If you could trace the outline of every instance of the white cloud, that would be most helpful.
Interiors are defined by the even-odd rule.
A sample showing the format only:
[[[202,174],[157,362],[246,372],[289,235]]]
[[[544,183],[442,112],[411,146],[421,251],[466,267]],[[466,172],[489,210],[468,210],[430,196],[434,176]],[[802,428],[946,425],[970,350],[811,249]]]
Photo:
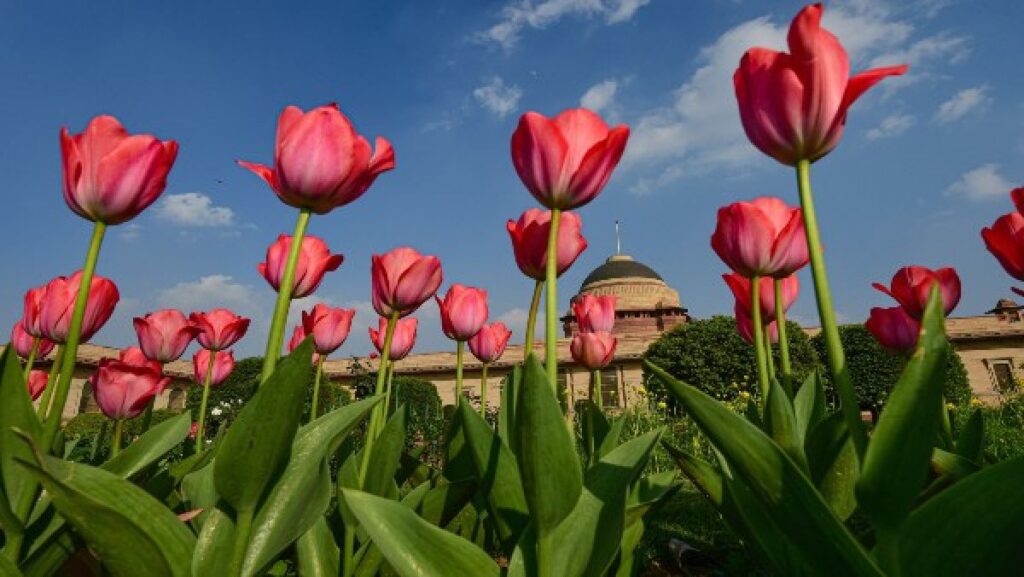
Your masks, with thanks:
[[[606,111],[614,105],[616,93],[618,88],[618,81],[614,79],[607,79],[589,88],[580,99],[580,105],[596,112]]]
[[[235,214],[231,208],[220,206],[214,206],[211,198],[198,192],[190,192],[188,193],[166,195],[155,208],[155,214],[159,218],[180,226],[191,227],[228,227],[235,224]]]
[[[129,241],[134,241],[140,237],[141,226],[136,222],[130,222],[121,227],[120,226],[119,236],[122,240]]]
[[[202,277],[196,281],[179,283],[160,292],[156,301],[163,307],[177,308],[187,312],[223,307],[231,309],[240,315],[260,310],[260,298],[251,286],[235,282],[232,276],[216,274]]]
[[[958,92],[939,106],[935,114],[935,119],[941,123],[950,123],[960,119],[972,111],[987,104],[991,100],[987,94],[988,90],[987,86],[982,85],[977,87],[965,89]]]
[[[964,173],[959,179],[948,187],[946,191],[948,195],[962,196],[972,200],[986,200],[1007,195],[1014,185],[999,173],[999,166],[993,163],[989,163]]]
[[[566,16],[589,17],[600,17],[609,25],[630,21],[638,10],[648,4],[649,0],[516,0],[505,5],[501,11],[500,21],[489,28],[474,35],[475,39],[481,42],[497,44],[507,50],[513,49],[518,43],[525,28],[542,29],[557,22]]]
[[[874,140],[899,136],[908,130],[915,122],[914,116],[902,114],[893,114],[884,118],[878,126],[867,131],[866,138],[870,140]]]
[[[503,79],[498,76],[493,76],[488,83],[474,89],[473,95],[482,107],[502,118],[515,111],[522,96],[522,91],[518,85],[506,85]]]

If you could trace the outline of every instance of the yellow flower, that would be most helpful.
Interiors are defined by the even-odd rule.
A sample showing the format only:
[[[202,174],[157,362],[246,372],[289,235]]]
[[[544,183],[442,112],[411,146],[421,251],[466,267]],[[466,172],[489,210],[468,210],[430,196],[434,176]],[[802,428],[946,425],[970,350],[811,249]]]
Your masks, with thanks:
[[[739,394],[739,398],[743,399],[745,400],[750,398],[750,393],[746,391],[741,391]]]
[[[948,411],[955,411],[957,407],[954,403],[950,402],[946,404],[946,407]]]
[[[970,405],[973,407],[978,407],[982,405],[983,404],[978,398],[974,397],[973,396],[970,400]]]
[[[667,404],[663,401],[659,401],[657,404],[657,408],[660,410],[664,410],[667,409]]]

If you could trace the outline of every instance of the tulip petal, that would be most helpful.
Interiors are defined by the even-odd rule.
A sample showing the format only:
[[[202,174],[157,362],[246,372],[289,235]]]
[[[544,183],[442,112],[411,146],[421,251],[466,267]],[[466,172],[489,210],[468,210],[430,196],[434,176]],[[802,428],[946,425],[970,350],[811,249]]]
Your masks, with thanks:
[[[251,171],[261,178],[276,192],[280,190],[277,177],[273,170],[269,167],[259,163],[255,163],[246,161],[239,160],[235,161],[238,165]]]
[[[538,201],[549,208],[561,208],[559,197],[564,191],[560,188],[563,170],[569,147],[555,122],[535,112],[528,112],[521,117],[511,142],[511,153],[513,164],[521,180]]]
[[[1024,187],[1020,187],[1012,190],[1011,193],[1011,198],[1018,212],[1019,213],[1024,214]]]
[[[845,116],[845,111],[861,96],[868,90],[883,79],[889,76],[896,76],[905,74],[909,68],[906,64],[897,66],[883,67],[861,72],[850,78],[843,96],[842,107]]]
[[[613,169],[617,166],[624,152],[630,131],[627,126],[621,125],[608,132],[606,138],[596,143],[587,151],[578,168],[572,176],[568,186],[572,193],[572,208],[577,208],[586,204],[598,195],[611,177]]]

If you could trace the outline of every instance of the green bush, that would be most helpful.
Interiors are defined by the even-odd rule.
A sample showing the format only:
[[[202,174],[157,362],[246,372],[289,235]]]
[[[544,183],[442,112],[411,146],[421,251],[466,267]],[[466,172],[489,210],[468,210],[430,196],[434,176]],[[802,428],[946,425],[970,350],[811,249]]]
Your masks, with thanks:
[[[1000,405],[993,407],[986,407],[981,409],[985,417],[985,455],[991,461],[1000,461],[1019,456],[1024,454],[1024,394],[1004,399]],[[973,410],[961,409],[957,412],[967,415]]]
[[[64,427],[64,438],[66,443],[75,443],[68,457],[72,460],[82,462],[90,461],[90,457],[95,456],[97,460],[104,460],[109,452],[113,431],[113,422],[100,412],[90,412],[77,415],[67,422]],[[128,445],[131,439],[141,434],[144,415],[125,421],[122,441],[124,446]],[[151,423],[151,427],[156,425],[178,414],[176,411],[162,409],[153,411]],[[172,453],[169,458],[174,459],[178,457],[178,453]],[[93,444],[97,442],[94,456],[93,453]],[[102,432],[103,436],[96,440]]]
[[[434,384],[427,380],[413,376],[394,375],[392,382],[393,397],[391,401],[391,409],[404,404],[408,407],[406,444],[409,448],[425,446],[424,457],[427,461],[433,462],[439,458],[444,431],[444,420],[441,401]],[[377,373],[365,373],[357,378],[352,387],[358,399],[372,394],[376,385]]]

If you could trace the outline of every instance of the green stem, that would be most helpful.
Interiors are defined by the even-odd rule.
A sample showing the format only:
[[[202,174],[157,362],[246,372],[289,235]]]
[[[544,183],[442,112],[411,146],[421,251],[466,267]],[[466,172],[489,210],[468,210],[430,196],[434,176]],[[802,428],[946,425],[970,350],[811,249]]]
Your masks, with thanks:
[[[40,337],[34,337],[33,344],[31,350],[26,362],[23,374],[25,380],[28,381],[30,375],[38,352],[40,341]]]
[[[536,281],[533,292],[527,322],[524,343],[524,360],[528,353],[533,350],[534,339],[536,320],[544,285],[544,281]]]
[[[41,398],[37,411],[38,416],[42,421],[49,414],[52,395],[62,362],[62,358],[63,344],[57,347],[51,366],[46,388]]]
[[[217,351],[211,351],[204,379],[202,396],[195,440],[195,453],[199,454],[202,450],[208,399],[213,370]]]
[[[385,368],[386,374],[384,406],[383,412],[385,417],[389,417],[391,413],[391,396],[394,366],[394,361],[389,360],[386,369]],[[374,433],[378,435],[383,431],[386,419],[382,419],[378,424],[378,430]],[[397,406],[397,397],[395,403]]]
[[[765,336],[764,341],[765,352],[769,377],[769,378],[778,376],[777,375],[774,363],[774,352],[772,346],[771,339],[770,326],[766,324],[763,331]]]
[[[354,538],[355,540],[354,528],[346,526],[344,535],[343,556],[343,577],[352,577],[354,573]]]
[[[600,369],[597,369],[592,372],[592,382],[593,380],[596,394],[596,405],[603,413],[603,399],[602,378]]]
[[[122,439],[123,433],[124,419],[117,419],[115,422],[110,455],[110,459],[118,455],[121,449]]]
[[[297,218],[289,249],[289,253],[284,272],[281,279],[271,325],[269,330],[267,343],[260,380],[261,384],[267,380],[274,371],[282,347],[290,305],[296,265],[301,251],[302,243],[311,214],[309,209],[301,209]]]
[[[383,393],[385,382],[385,375],[395,328],[400,314],[395,310],[388,319],[383,346],[380,354],[375,391],[375,395],[379,396]],[[368,427],[359,470],[359,487],[362,488],[365,481],[371,452],[372,452],[377,430],[383,408],[379,404],[373,409]]]
[[[558,319],[557,300],[557,259],[558,237],[561,209],[552,209],[549,230],[549,235],[546,266],[546,332],[545,337],[546,347],[545,362],[547,375],[553,390],[557,393],[557,323]]]
[[[598,370],[592,370],[590,382],[590,404],[587,408],[587,433],[586,437],[589,460],[590,467],[597,462],[595,452],[594,423],[593,412],[597,406],[597,399],[600,395],[600,378]]]
[[[142,433],[147,432],[150,428],[152,423],[152,419],[156,397],[152,398],[146,408],[143,418],[141,429]],[[160,369],[162,374],[163,367],[163,363],[160,363]]]
[[[820,238],[809,175],[810,161],[802,160],[797,165],[798,186],[818,307],[832,377],[840,398],[842,410],[859,459],[863,458],[868,442],[866,430],[860,416],[859,405],[849,373],[839,334],[832,303]]]
[[[463,382],[463,372],[465,341],[457,341],[456,366],[456,378],[455,401],[455,406],[459,407],[459,402],[462,396]]]
[[[311,404],[310,416],[309,421],[312,422],[317,418],[318,408],[318,398],[323,369],[323,365],[325,360],[325,355],[320,355],[317,361]]]
[[[480,417],[486,419],[487,401],[487,389],[488,379],[487,375],[488,371],[488,363],[483,363],[482,366],[481,382],[480,387]]]
[[[52,406],[45,421],[41,446],[50,451],[62,418],[76,364],[81,328],[89,296],[90,290],[106,227],[103,222],[94,222],[94,228],[81,276],[81,281],[76,298],[66,343],[63,350],[62,366],[71,368],[60,372],[57,382]],[[25,502],[23,514],[27,514],[27,510],[32,504]],[[26,496],[32,492],[25,492]]]
[[[774,298],[779,341],[780,359],[783,387],[790,394],[792,394],[792,372],[787,331],[786,319],[782,296],[782,285],[780,279],[773,279],[774,287]]]
[[[751,303],[752,329],[758,375],[759,388],[762,408],[766,405],[769,386],[767,362],[764,343],[764,329],[762,321],[759,286],[760,282],[760,276],[754,276],[751,280]]]
[[[238,511],[236,517],[236,526],[235,531],[236,537],[233,549],[231,565],[227,574],[231,576],[241,576],[244,565],[244,560],[248,547],[248,543],[254,515],[253,511]]]

